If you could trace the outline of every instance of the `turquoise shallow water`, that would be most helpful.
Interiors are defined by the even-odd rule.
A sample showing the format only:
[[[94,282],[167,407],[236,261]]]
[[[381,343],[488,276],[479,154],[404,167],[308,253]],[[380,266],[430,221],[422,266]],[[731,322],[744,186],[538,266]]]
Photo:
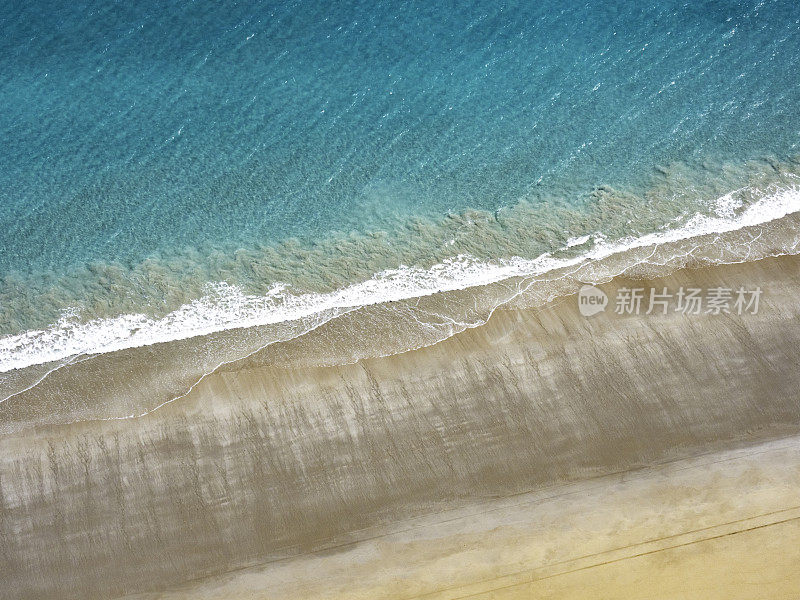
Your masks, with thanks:
[[[275,285],[288,284],[296,291],[330,292],[402,265],[427,268],[464,252],[484,260],[534,257],[563,248],[577,237],[599,233],[611,239],[642,235],[719,209],[718,197],[775,171],[782,181],[800,142],[800,7],[790,0],[731,2],[475,2],[442,4],[423,2],[51,2],[9,2],[0,7],[0,335],[47,327],[67,313],[79,321],[135,313],[160,317],[209,293],[208,283],[224,283],[279,303]]]

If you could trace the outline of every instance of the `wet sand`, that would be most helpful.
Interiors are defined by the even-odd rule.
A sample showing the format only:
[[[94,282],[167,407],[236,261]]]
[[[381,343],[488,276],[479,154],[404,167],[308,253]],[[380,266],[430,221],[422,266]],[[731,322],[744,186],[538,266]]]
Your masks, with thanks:
[[[768,583],[779,598],[799,589],[795,569],[800,460],[793,436],[800,434],[800,259],[783,257],[736,265],[686,269],[654,282],[617,279],[601,287],[612,299],[619,287],[762,287],[759,314],[617,316],[610,310],[590,318],[579,315],[575,296],[563,297],[541,308],[504,308],[486,323],[427,348],[343,366],[307,367],[308,351],[346,333],[346,321],[334,321],[251,362],[229,367],[204,379],[189,395],[143,418],[27,429],[0,437],[0,596],[12,598],[101,598],[173,590],[177,597],[280,598],[342,597],[401,598],[437,593],[442,597],[597,597],[638,597],[643,581],[662,577],[666,597],[710,597],[708,590],[732,590],[726,597],[759,597]],[[511,523],[491,521],[506,509]],[[704,467],[701,460],[715,453],[721,458]],[[744,573],[758,585],[737,584]],[[545,500],[548,492],[574,500]],[[753,560],[753,544],[763,553]]]

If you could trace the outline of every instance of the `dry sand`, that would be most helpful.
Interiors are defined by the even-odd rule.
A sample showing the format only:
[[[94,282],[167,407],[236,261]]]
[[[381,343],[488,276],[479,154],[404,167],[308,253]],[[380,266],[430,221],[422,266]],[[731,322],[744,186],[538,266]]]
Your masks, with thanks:
[[[249,598],[362,599],[407,599],[452,600],[462,598],[701,598],[705,599],[770,598],[797,598],[800,587],[800,452],[800,438],[789,438],[740,450],[715,453],[628,473],[612,475],[475,504],[466,509],[446,511],[375,531],[363,541],[339,546],[335,552],[311,553],[184,586],[163,594],[136,596],[141,600],[160,597],[166,600]]]
[[[338,367],[276,366],[239,365],[207,377],[186,397],[140,419],[42,427],[0,437],[0,598],[103,598],[173,589],[177,597],[264,598],[361,597],[538,597],[764,597],[799,597],[797,536],[800,409],[800,259],[785,257],[744,264],[680,271],[663,280],[634,282],[618,279],[602,287],[612,298],[619,286],[763,288],[758,315],[720,315],[580,316],[575,297],[562,298],[542,308],[499,310],[488,323],[427,348]],[[341,333],[336,322],[275,350],[284,360]]]

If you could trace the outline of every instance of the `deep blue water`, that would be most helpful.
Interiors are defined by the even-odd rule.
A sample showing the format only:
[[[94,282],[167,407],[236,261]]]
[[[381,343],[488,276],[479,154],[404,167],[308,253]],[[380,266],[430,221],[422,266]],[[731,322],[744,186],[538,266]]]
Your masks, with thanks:
[[[646,188],[656,167],[671,163],[736,162],[768,155],[782,157],[797,154],[800,134],[800,6],[795,0],[658,2],[435,2],[163,1],[9,1],[0,6],[0,274],[59,274],[89,262],[134,264],[150,256],[194,249],[200,263],[211,248],[267,246],[292,237],[307,245],[338,232],[390,230],[414,216],[435,219],[472,208],[495,211],[546,191],[579,211],[599,184],[634,191]]]

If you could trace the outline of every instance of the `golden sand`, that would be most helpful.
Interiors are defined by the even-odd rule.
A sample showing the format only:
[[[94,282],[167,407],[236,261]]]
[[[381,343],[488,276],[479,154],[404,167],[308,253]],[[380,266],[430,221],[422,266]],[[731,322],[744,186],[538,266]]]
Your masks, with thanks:
[[[134,594],[220,598],[609,597],[751,598],[800,596],[797,574],[798,450],[794,436],[800,434],[800,259],[786,257],[736,265],[681,271],[658,281],[615,280],[602,287],[611,297],[622,286],[762,287],[762,303],[758,315],[683,315],[619,316],[609,311],[588,319],[579,314],[575,297],[564,297],[542,308],[509,308],[495,313],[488,323],[426,348],[342,366],[308,367],[310,353],[346,333],[348,320],[334,321],[306,336],[207,377],[185,397],[143,418],[30,428],[0,437],[0,591],[9,598],[108,598]]]
[[[193,584],[150,598],[222,600],[226,598],[401,599],[453,600],[463,598],[796,598],[800,585],[800,544],[800,438],[789,438],[736,451],[719,452],[628,473],[613,475],[494,500],[407,521],[388,530],[365,533],[363,541],[340,546],[334,551],[308,554]]]

